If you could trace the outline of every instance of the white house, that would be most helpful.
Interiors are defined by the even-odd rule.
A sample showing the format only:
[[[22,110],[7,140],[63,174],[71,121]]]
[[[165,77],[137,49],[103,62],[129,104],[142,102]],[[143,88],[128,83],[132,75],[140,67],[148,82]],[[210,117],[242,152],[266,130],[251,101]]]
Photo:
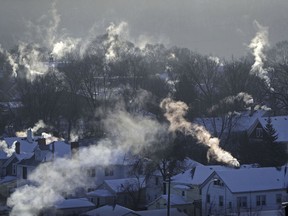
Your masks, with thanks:
[[[253,168],[229,170],[217,170],[213,172],[201,186],[202,215],[247,215],[247,213],[252,215],[277,215],[282,212],[281,205],[282,201],[287,201],[287,181],[288,177],[287,173],[287,167],[283,167],[279,169],[272,167],[270,168]]]

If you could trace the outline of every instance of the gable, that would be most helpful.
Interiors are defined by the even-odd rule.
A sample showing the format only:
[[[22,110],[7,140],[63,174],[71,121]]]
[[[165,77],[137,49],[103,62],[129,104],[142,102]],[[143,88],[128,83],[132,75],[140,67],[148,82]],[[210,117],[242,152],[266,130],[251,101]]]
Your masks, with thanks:
[[[288,142],[288,116],[274,116],[272,117],[271,118],[271,122],[273,126],[274,129],[276,130],[278,137],[276,141],[277,142]],[[267,117],[263,117],[258,119],[263,128],[265,128],[267,123],[268,118]]]
[[[5,161],[5,163],[1,166],[6,167],[8,166],[12,163],[17,163],[15,162],[20,161],[14,156],[16,155],[12,155],[9,159]]]
[[[248,130],[248,137],[254,139],[263,139],[264,135],[266,132],[262,124],[257,120],[256,124],[253,127],[249,132]]]

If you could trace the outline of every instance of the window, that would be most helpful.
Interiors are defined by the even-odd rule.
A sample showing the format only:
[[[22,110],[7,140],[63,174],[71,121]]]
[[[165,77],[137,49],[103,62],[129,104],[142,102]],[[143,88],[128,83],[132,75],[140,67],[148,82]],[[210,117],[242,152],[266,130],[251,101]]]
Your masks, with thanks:
[[[27,167],[23,167],[22,170],[22,177],[23,179],[27,179]]]
[[[105,176],[113,176],[114,174],[114,172],[112,168],[110,167],[106,167],[105,170]]]
[[[223,200],[224,202],[223,196],[219,196],[219,206],[222,207],[223,207],[223,202],[224,204]]]
[[[206,197],[206,202],[209,203],[210,203],[210,194],[207,194]]]
[[[212,182],[214,182],[214,185],[223,186],[224,186],[224,183],[220,180],[219,179]]]
[[[282,194],[276,194],[276,203],[278,204],[282,204]]]
[[[260,195],[256,196],[256,205],[258,206],[262,206],[266,205],[266,196],[264,195]]]
[[[185,191],[182,191],[182,196],[185,196]]]
[[[261,128],[256,128],[256,137],[258,138],[262,138],[263,136],[263,129]]]
[[[243,197],[245,196],[241,197],[237,197],[237,207],[239,208],[243,208],[247,207],[247,197]]]
[[[14,164],[12,164],[12,175],[16,175],[17,173],[17,166],[14,162]]]

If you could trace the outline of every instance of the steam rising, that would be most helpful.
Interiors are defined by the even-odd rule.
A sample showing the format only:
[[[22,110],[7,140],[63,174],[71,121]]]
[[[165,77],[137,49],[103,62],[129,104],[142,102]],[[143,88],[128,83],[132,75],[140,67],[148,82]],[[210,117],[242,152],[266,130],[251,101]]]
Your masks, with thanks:
[[[239,162],[228,152],[225,151],[219,147],[219,139],[211,136],[211,134],[203,127],[196,124],[192,124],[185,120],[184,116],[188,110],[188,106],[183,102],[177,101],[177,102],[169,98],[165,98],[160,105],[165,112],[165,116],[170,123],[169,130],[174,132],[179,131],[187,135],[191,135],[192,137],[196,138],[199,143],[209,147],[207,156],[209,160],[213,159],[220,162],[233,166],[238,167],[240,166]]]
[[[110,114],[109,117],[105,122],[108,138],[101,141],[96,144],[89,147],[84,147],[79,149],[79,153],[76,157],[68,158],[56,158],[54,161],[43,163],[35,169],[31,175],[28,175],[28,180],[34,183],[17,189],[6,202],[12,209],[11,215],[24,215],[28,216],[37,215],[42,209],[51,207],[54,203],[63,199],[62,193],[73,194],[77,188],[85,188],[90,186],[91,184],[83,173],[88,169],[92,167],[104,165],[123,160],[123,154],[128,151],[137,154],[145,147],[151,147],[152,144],[157,141],[157,138],[165,129],[156,121],[138,116],[133,116],[122,110]]]
[[[254,60],[255,60],[254,64],[253,64],[250,72],[264,80],[268,87],[270,87],[270,79],[267,70],[263,68],[264,64],[264,60],[267,58],[263,52],[265,47],[269,45],[268,40],[268,27],[261,26],[257,21],[253,21],[258,30],[255,37],[252,40],[248,47],[252,50],[252,54],[254,55]]]
[[[35,124],[32,128],[31,127],[32,132],[37,132],[39,129],[47,127],[46,126],[46,124],[42,121],[44,120],[40,120],[36,123]],[[16,136],[19,137],[26,137],[27,135],[27,130],[23,130],[25,131],[20,131],[16,132]]]
[[[10,148],[8,146],[6,142],[5,141],[1,141],[0,139],[0,150],[3,150],[7,155],[7,157],[10,157],[15,151],[15,146],[16,148],[15,143],[15,141]]]
[[[231,107],[236,104],[237,104],[238,107],[240,104],[240,103],[244,105],[246,107],[252,105],[254,101],[252,96],[244,92],[240,92],[235,96],[229,96],[223,99],[217,104],[212,106],[208,111],[210,113],[214,113],[215,111],[223,109],[225,107]]]

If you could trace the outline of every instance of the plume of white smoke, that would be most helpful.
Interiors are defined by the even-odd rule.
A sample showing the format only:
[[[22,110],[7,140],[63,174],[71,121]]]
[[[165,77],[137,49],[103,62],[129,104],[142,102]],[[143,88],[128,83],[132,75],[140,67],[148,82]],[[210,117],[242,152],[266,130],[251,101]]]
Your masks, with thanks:
[[[7,157],[10,157],[15,151],[16,144],[15,146],[15,144],[16,142],[13,143],[11,147],[9,147],[5,141],[1,141],[0,139],[0,150],[4,151],[7,155]]]
[[[72,130],[70,134],[70,142],[75,142],[79,140],[79,134],[76,134],[78,133],[74,130]],[[81,134],[81,131],[80,132]]]
[[[0,53],[4,54],[4,55],[6,58],[9,64],[11,65],[12,69],[12,76],[16,77],[17,75],[18,64],[15,62],[13,56],[7,51],[2,48],[1,43],[0,46]]]
[[[229,96],[221,100],[220,101],[218,104],[214,105],[210,108],[208,109],[208,113],[213,113],[218,110],[221,109],[222,111],[224,107],[229,107],[229,108],[236,104],[239,106],[241,102],[245,107],[251,106],[254,102],[253,97],[247,93],[243,92],[239,92],[236,96]]]
[[[160,104],[161,108],[165,111],[165,116],[170,123],[169,130],[174,132],[176,131],[180,131],[186,135],[190,135],[196,139],[199,143],[209,147],[208,154],[207,156],[209,160],[213,159],[219,162],[221,162],[231,166],[239,167],[240,165],[236,158],[233,157],[230,153],[225,151],[219,147],[219,139],[211,136],[211,134],[203,127],[199,125],[190,123],[191,122],[186,121],[184,117],[189,107],[183,102],[177,102],[169,98],[165,98]]]
[[[46,126],[46,125],[43,120],[40,120],[36,123],[35,124],[32,128],[33,133],[34,132],[37,132],[39,129],[47,127]]]
[[[27,79],[33,81],[37,75],[45,75],[49,70],[49,66],[46,61],[48,57],[46,52],[43,52],[43,48],[47,48],[56,58],[61,58],[67,53],[69,53],[75,50],[80,40],[78,39],[66,36],[65,34],[59,35],[57,31],[61,20],[60,16],[57,11],[55,0],[52,4],[51,10],[48,11],[48,15],[43,15],[39,20],[38,18],[38,23],[27,22],[27,26],[28,30],[27,32],[28,40],[20,41],[17,52],[18,52],[18,56],[9,54],[11,53],[6,52],[7,59],[12,67],[14,76],[17,76],[17,71],[20,67],[24,67],[26,74],[25,74]]]
[[[258,31],[257,31],[256,35],[251,41],[251,42],[248,47],[252,50],[252,54],[254,55],[254,59],[255,61],[251,68],[250,73],[255,75],[259,77],[264,80],[268,87],[270,87],[270,80],[269,75],[267,69],[263,68],[266,57],[263,51],[265,47],[269,45],[268,38],[268,27],[261,26],[257,21],[254,21],[254,23]]]
[[[39,120],[39,121],[35,123],[35,125],[31,128],[32,132],[37,132],[39,129],[47,127],[46,126],[46,125],[43,120]],[[27,135],[27,130],[22,130],[24,131],[20,131],[16,132],[16,136],[19,137],[26,137]]]
[[[129,34],[128,29],[128,25],[126,22],[122,22],[118,25],[113,24],[115,23],[111,23],[106,30],[107,34],[107,41],[105,42],[107,47],[108,47],[106,52],[105,55],[106,61],[108,62],[116,60],[117,55],[116,50],[117,46],[119,46],[118,42],[119,44],[118,38],[127,38]]]
[[[41,137],[45,138],[45,140],[47,145],[53,142],[60,141],[65,141],[63,140],[65,139],[56,137],[49,133],[44,132],[40,134],[43,136]]]
[[[28,216],[37,215],[42,209],[51,207],[56,202],[62,199],[62,193],[71,194],[78,188],[84,187],[89,187],[90,183],[87,179],[85,173],[87,169],[97,166],[106,165],[117,161],[123,153],[128,151],[136,154],[140,152],[143,147],[151,147],[152,144],[157,141],[157,136],[164,131],[161,125],[157,122],[153,120],[144,118],[140,116],[133,116],[123,110],[111,114],[105,122],[108,138],[101,141],[96,145],[80,148],[77,157],[67,158],[57,158],[53,161],[44,163],[37,167],[32,174],[28,175],[28,180],[35,183],[17,189],[10,197],[7,202],[8,206],[12,207],[11,216],[20,215],[24,215]]]
[[[80,39],[70,38],[72,37],[68,37],[58,42],[53,45],[52,53],[55,57],[59,59],[59,58],[63,58],[67,53],[71,53],[76,50],[78,43],[79,45]]]

